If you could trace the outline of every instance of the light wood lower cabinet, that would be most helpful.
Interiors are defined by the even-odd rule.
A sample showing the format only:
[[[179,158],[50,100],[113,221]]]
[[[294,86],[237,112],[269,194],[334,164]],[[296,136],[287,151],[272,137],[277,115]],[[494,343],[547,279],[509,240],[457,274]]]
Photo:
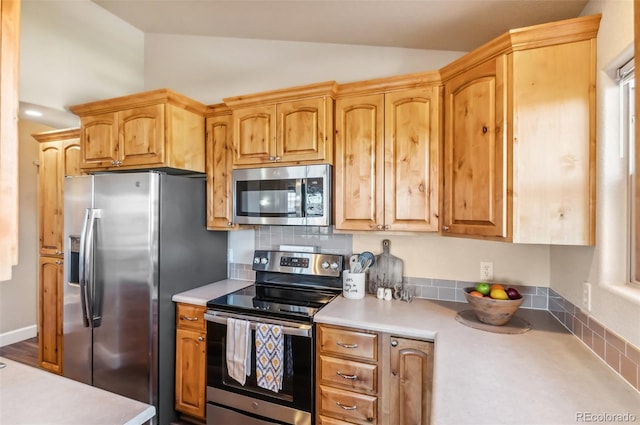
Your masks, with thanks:
[[[206,399],[205,395],[206,389],[206,326],[204,318],[205,307],[179,303],[176,312],[176,355],[175,388],[175,406],[176,410],[192,417],[204,420],[205,416]]]
[[[389,341],[389,360],[390,372],[385,378],[389,378],[388,389],[388,406],[383,417],[389,414],[389,420],[383,422],[391,425],[403,425],[407,424],[420,425],[429,424],[432,387],[433,355],[433,342],[402,338],[388,335]]]
[[[433,343],[388,334],[320,324],[317,330],[317,380],[316,423],[324,425],[342,425],[346,424],[423,425],[429,424],[432,386],[433,354]]]
[[[63,319],[63,260],[59,258],[42,256],[39,262],[39,300],[40,312],[38,320],[39,338],[39,345],[38,362],[42,368],[58,374],[62,374],[62,367]]]

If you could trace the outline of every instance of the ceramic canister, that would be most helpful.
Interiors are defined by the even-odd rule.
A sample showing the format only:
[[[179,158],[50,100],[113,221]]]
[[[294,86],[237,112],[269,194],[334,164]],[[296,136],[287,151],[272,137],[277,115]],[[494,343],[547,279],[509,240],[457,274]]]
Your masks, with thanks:
[[[352,273],[346,270],[343,273],[343,297],[351,299],[360,299],[364,298],[365,294],[365,273]]]

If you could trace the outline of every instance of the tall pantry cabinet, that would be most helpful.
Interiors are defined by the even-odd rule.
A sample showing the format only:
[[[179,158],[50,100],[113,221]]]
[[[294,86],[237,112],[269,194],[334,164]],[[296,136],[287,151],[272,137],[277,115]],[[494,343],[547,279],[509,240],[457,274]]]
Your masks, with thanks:
[[[39,348],[38,361],[41,367],[55,373],[62,374],[63,348],[62,344],[63,320],[63,217],[64,199],[63,195],[64,177],[80,175],[80,132],[77,128],[44,132],[31,135],[40,143],[39,155],[38,186],[39,270],[38,301],[39,308],[38,321]]]

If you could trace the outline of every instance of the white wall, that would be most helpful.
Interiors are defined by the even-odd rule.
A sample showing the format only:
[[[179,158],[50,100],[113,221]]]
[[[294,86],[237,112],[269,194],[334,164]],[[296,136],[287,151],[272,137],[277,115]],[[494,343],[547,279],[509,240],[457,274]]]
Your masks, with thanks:
[[[37,168],[34,163],[38,158],[39,146],[31,133],[51,130],[51,128],[37,123],[20,120],[19,125],[19,258],[18,266],[13,267],[11,280],[0,283],[0,347],[36,335],[37,311],[38,239],[37,228]]]
[[[214,37],[147,34],[145,40],[145,89],[169,87],[206,104],[219,103],[223,98],[331,80],[341,83],[422,71],[435,70],[461,56],[463,52],[439,51],[317,43],[276,41]]]
[[[602,13],[602,19],[598,36],[597,131],[597,223],[596,232],[597,242],[595,248],[575,247],[551,247],[551,287],[577,306],[583,308],[582,293],[584,281],[592,283],[592,311],[588,314],[636,346],[640,346],[640,290],[624,287],[627,276],[626,269],[626,241],[628,236],[626,208],[626,195],[624,159],[620,157],[619,142],[618,90],[614,71],[633,56],[633,2],[629,0],[591,0],[583,11],[583,15]]]
[[[89,0],[57,1],[35,0],[22,0],[20,42],[20,74],[19,97],[20,101],[65,111],[68,106],[79,103],[124,95],[142,91],[144,87],[144,33],[113,15]]]

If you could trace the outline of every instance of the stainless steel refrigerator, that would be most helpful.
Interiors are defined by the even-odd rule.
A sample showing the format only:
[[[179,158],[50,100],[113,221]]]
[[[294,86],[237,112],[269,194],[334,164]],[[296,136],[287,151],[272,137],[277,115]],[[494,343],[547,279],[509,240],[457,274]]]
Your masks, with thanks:
[[[226,278],[227,274],[227,233],[206,231],[206,191],[204,179],[151,172],[109,173],[66,178],[64,188],[64,318],[63,373],[66,377],[135,399],[155,405],[157,413],[154,423],[167,424],[174,419],[175,312],[172,296],[179,292]]]

